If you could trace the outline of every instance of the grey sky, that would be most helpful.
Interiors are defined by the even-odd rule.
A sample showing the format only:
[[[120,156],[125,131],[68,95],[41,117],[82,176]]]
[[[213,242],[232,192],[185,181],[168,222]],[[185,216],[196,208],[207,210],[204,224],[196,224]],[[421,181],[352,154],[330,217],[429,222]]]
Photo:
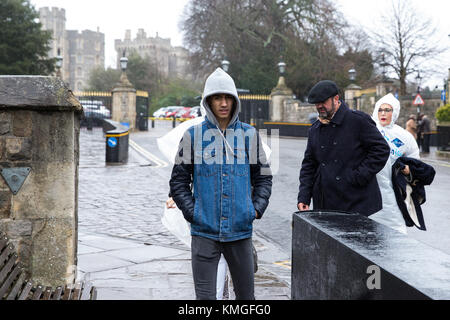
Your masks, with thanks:
[[[101,32],[105,33],[106,66],[115,67],[116,55],[114,48],[114,39],[124,39],[125,30],[130,29],[134,38],[138,29],[142,28],[146,31],[148,36],[155,36],[157,32],[162,38],[171,38],[172,46],[182,45],[182,37],[178,27],[179,19],[188,0],[131,0],[123,1],[101,0],[31,0],[30,2],[37,8],[46,6],[64,8],[66,12],[66,28],[70,30],[96,30],[98,26]],[[373,28],[380,15],[391,9],[391,0],[334,0],[334,2],[343,13],[347,20],[354,24],[358,24],[366,28]],[[450,46],[450,20],[448,16],[450,9],[450,0],[412,0],[419,13],[432,18],[438,29],[436,36],[446,48]],[[450,51],[441,57],[439,64],[443,69],[425,81],[424,85],[432,87],[437,85],[442,86],[443,80],[447,75],[450,64]]]

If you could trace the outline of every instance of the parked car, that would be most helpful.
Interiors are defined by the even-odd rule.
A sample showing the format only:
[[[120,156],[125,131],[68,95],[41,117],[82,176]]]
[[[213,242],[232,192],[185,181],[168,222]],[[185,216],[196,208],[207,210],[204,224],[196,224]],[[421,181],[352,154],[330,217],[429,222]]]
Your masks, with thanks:
[[[102,101],[92,100],[80,100],[80,104],[83,106],[84,114],[85,118],[107,119],[109,119],[111,116],[110,110],[104,106]]]
[[[186,118],[190,118],[190,113],[191,109],[190,107],[186,107],[184,108],[179,110],[175,115],[176,118],[180,118],[184,119]]]
[[[160,108],[156,111],[153,113],[153,117],[160,118],[166,117],[165,116],[167,109],[167,107],[163,107],[161,108]]]
[[[194,106],[196,107],[192,107],[190,113],[189,117],[192,118],[200,117],[201,115],[200,106]]]
[[[183,108],[185,108],[182,106],[168,106],[166,112],[165,117],[168,118],[174,118],[177,112]]]

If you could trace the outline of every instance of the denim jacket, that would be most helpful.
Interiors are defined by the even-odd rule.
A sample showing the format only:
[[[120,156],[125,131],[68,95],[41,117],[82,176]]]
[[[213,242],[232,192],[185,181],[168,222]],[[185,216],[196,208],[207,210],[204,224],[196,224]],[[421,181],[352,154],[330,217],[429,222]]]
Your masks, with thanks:
[[[272,176],[261,146],[259,136],[253,127],[238,120],[228,127],[224,135],[229,143],[225,143],[218,135],[206,137],[205,133],[217,131],[217,127],[206,118],[204,122],[187,130],[181,143],[179,153],[173,169],[170,184],[171,195],[178,206],[182,211],[187,221],[191,222],[191,235],[200,236],[222,242],[235,241],[252,237],[252,224],[256,216],[256,210],[261,218],[268,204],[272,185]],[[181,147],[183,140],[191,139],[186,150]],[[257,155],[254,161],[252,151]],[[192,153],[186,156],[185,151]]]

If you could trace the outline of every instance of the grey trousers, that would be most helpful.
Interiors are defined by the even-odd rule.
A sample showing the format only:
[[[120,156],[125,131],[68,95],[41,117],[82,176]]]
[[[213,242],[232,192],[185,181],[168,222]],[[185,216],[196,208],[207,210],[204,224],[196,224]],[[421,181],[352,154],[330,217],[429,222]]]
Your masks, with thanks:
[[[236,297],[236,300],[254,300],[254,266],[252,248],[252,239],[250,238],[231,242],[220,242],[202,237],[192,236],[191,248],[192,258],[192,267],[196,296],[197,300],[216,300],[216,294],[217,268],[221,253],[223,254],[227,262],[230,272]]]

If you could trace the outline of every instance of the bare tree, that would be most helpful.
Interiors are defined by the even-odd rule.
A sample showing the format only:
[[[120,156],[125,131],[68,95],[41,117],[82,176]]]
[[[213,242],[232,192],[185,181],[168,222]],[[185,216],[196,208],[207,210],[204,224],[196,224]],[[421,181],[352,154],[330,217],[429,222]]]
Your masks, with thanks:
[[[184,44],[191,52],[190,64],[194,71],[197,70],[199,74],[208,74],[225,58],[231,62],[230,73],[235,80],[237,85],[255,92],[270,92],[278,78],[277,64],[281,56],[288,65],[287,81],[298,97],[304,97],[313,84],[322,79],[340,78],[347,77],[340,56],[348,49],[341,46],[345,37],[345,30],[348,24],[331,0],[191,0],[186,7],[179,26],[183,33]]]
[[[422,12],[417,11],[412,4],[410,0],[396,0],[392,2],[392,10],[382,17],[380,26],[377,31],[373,31],[373,38],[376,48],[376,52],[379,60],[384,55],[385,65],[393,70],[400,80],[400,94],[405,95],[407,90],[406,79],[409,75],[419,71],[423,74],[429,71],[423,63],[434,59],[445,50],[440,46],[438,41],[433,41],[436,29],[431,19],[423,16]]]

